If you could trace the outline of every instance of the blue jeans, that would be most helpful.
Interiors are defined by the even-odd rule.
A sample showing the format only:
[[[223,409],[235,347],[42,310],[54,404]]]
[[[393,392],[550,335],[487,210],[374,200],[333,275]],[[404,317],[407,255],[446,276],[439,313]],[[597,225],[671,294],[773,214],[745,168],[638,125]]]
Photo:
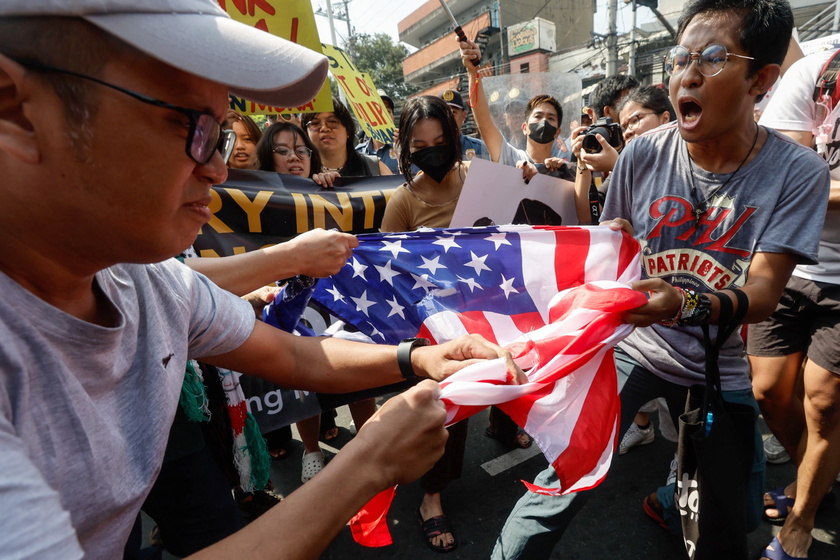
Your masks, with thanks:
[[[527,560],[548,559],[569,523],[585,504],[594,489],[561,496],[549,496],[528,492],[517,502],[503,527],[491,556],[492,560]],[[626,432],[639,409],[647,402],[659,397],[666,399],[674,424],[678,426],[678,417],[684,409],[688,388],[666,381],[647,370],[618,349],[615,354],[621,406],[619,437]],[[748,492],[748,526],[751,530],[758,526],[762,512],[765,468],[765,462],[760,433],[756,425],[756,456]],[[657,494],[663,507],[671,508],[666,512],[666,519],[678,535],[681,531],[679,515],[674,502],[674,485],[670,485],[670,493],[668,498],[668,486],[658,489]],[[537,475],[534,484],[544,487],[559,487],[559,481],[551,465]],[[748,402],[759,410],[750,390],[742,391],[724,392],[724,399],[733,402]],[[612,468],[619,466],[614,463]]]

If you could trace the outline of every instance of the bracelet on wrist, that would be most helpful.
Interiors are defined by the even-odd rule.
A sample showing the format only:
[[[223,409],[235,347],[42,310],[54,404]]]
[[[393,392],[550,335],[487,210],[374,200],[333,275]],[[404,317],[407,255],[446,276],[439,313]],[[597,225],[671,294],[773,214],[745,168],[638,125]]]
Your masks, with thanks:
[[[682,317],[683,309],[686,303],[686,295],[685,291],[681,288],[676,286],[671,286],[679,292],[681,298],[681,302],[675,315],[670,319],[660,321],[660,324],[667,327],[672,327],[678,324],[678,323]]]
[[[681,312],[681,318],[675,323],[679,326],[698,326],[707,323],[711,316],[711,301],[707,295],[703,293],[699,293],[693,290],[683,290],[685,295],[685,302]]]

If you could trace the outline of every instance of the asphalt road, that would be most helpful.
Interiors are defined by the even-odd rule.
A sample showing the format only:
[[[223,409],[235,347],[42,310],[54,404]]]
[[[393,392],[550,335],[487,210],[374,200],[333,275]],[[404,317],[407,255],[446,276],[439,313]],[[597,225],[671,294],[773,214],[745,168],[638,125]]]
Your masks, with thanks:
[[[321,558],[334,560],[431,559],[467,560],[488,558],[498,533],[513,505],[525,490],[520,480],[530,480],[546,466],[546,461],[535,446],[528,450],[509,451],[498,443],[482,435],[487,424],[486,411],[471,418],[463,476],[448,487],[442,495],[444,510],[453,524],[460,546],[446,555],[433,552],[423,543],[415,514],[423,493],[416,482],[399,488],[388,517],[394,544],[383,548],[365,548],[354,543],[347,527],[329,546]],[[684,559],[682,540],[667,533],[643,514],[641,505],[643,497],[664,482],[676,446],[658,434],[655,441],[616,458],[609,475],[574,521],[552,555],[553,559]],[[836,505],[818,516],[810,556],[811,560],[836,560],[840,558],[840,508]],[[299,486],[301,443],[295,440],[290,448],[292,457],[273,463],[272,478],[279,493],[287,494]],[[749,538],[751,558],[758,558],[778,528],[764,522]],[[775,488],[791,481],[796,471],[791,463],[768,466],[768,487]],[[347,407],[341,407],[337,421],[341,429],[335,448],[345,444],[352,436],[346,427],[351,423]],[[840,493],[840,484],[835,484],[835,493]]]

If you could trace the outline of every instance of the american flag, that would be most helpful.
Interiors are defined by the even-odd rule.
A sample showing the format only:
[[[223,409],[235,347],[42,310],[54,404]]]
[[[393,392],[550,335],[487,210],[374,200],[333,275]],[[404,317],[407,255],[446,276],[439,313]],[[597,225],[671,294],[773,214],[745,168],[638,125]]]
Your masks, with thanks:
[[[640,277],[639,244],[628,235],[602,227],[491,226],[482,228],[430,229],[407,233],[360,235],[360,245],[340,273],[317,284],[312,299],[377,342],[395,344],[408,337],[424,336],[440,344],[466,333],[476,333],[509,349],[528,376],[528,384],[506,385],[508,375],[502,359],[471,365],[440,384],[450,423],[461,420],[490,405],[498,405],[532,436],[560,477],[560,488],[548,489],[526,484],[531,490],[551,494],[563,494],[590,488],[603,481],[616,445],[619,405],[612,348],[633,328],[621,321],[621,312],[643,305],[647,298],[626,285]],[[368,507],[367,518],[382,514]]]
[[[597,280],[628,282],[639,277],[638,244],[629,237],[602,227],[493,226],[478,228],[427,229],[406,233],[358,235],[360,245],[341,272],[316,286],[312,299],[377,342],[395,344],[406,338],[416,336],[424,322],[442,312],[470,313],[464,319],[477,318],[477,322],[451,331],[442,324],[424,331],[436,341],[449,340],[469,329],[501,342],[543,326],[548,322],[549,301],[560,291]],[[510,319],[510,323],[491,326],[480,317],[483,312]]]

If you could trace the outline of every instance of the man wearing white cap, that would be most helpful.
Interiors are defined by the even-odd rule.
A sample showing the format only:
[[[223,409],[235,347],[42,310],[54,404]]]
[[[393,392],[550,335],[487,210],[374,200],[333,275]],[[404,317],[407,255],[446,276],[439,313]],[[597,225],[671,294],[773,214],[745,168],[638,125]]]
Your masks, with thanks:
[[[394,382],[412,374],[440,379],[478,358],[494,358],[503,352],[471,337],[424,349],[409,341],[398,348],[328,339],[294,337],[255,321],[250,306],[169,257],[187,248],[210,217],[210,187],[227,179],[222,152],[231,140],[221,126],[227,108],[229,87],[234,94],[274,106],[297,106],[313,98],[327,74],[325,57],[229,19],[214,0],[5,0],[0,5],[0,308],[0,505],[7,514],[0,523],[4,556],[19,558],[117,558],[159,469],[188,357],[267,378],[286,387],[340,393]],[[443,452],[445,414],[434,382],[426,381],[388,403],[317,477],[245,529],[201,553],[201,557],[295,558],[316,557],[346,522],[375,492],[422,475]]]

